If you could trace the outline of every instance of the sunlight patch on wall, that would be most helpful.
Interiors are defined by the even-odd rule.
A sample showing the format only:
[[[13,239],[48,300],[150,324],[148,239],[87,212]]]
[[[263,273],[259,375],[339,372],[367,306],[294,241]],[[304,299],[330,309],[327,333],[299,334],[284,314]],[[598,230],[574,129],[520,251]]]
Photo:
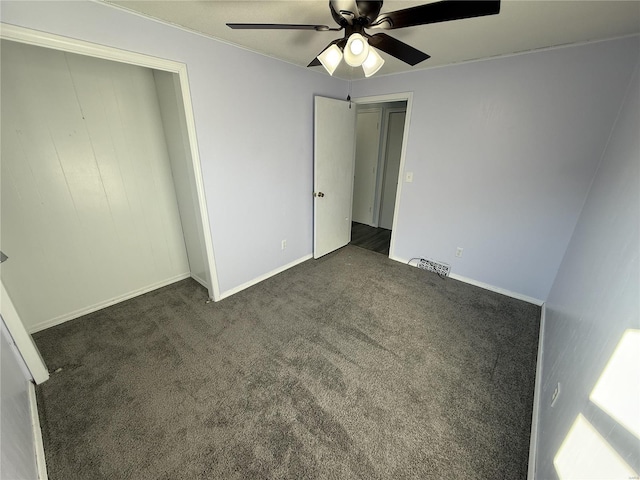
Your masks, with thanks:
[[[623,479],[636,478],[637,474],[617,453],[604,439],[587,420],[583,415],[579,414],[554,459],[554,465],[560,480],[578,479],[582,480]]]
[[[622,337],[590,396],[590,400],[610,415],[614,419],[640,439],[640,330],[627,329]]]

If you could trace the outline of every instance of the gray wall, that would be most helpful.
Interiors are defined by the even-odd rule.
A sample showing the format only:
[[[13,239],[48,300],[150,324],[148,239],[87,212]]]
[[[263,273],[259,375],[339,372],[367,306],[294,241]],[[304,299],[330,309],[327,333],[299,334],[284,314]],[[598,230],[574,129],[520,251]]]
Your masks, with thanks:
[[[611,411],[606,414],[589,398],[608,361],[625,331],[640,328],[639,296],[640,292],[640,140],[640,86],[637,69],[620,113],[551,291],[546,308],[546,315],[538,432],[537,468],[538,478],[555,479],[554,458],[578,415],[582,414],[635,471],[640,473],[640,441],[612,418]],[[640,373],[638,363],[627,367],[635,368],[633,376],[622,378],[623,391],[617,397],[633,395],[632,385],[638,385]],[[561,382],[561,392],[554,407],[549,406],[557,382]],[[640,398],[631,397],[631,402],[635,402],[635,418],[640,414]],[[592,452],[583,447],[583,454],[593,458]],[[581,467],[578,463],[569,468]]]
[[[354,83],[352,97],[359,97],[400,92],[414,92],[405,169],[414,173],[413,183],[403,185],[395,233],[395,255],[401,259],[428,257],[451,264],[454,274],[540,300],[546,299],[574,228],[634,65],[639,41],[634,38],[563,48],[384,77],[375,77]],[[465,248],[463,258],[455,258],[456,246]]]
[[[3,22],[185,63],[188,70],[204,184],[221,293],[308,255],[312,248],[313,96],[317,94],[337,98],[346,97],[347,82],[269,58],[96,2],[4,2],[0,5]],[[287,250],[281,251],[281,239],[287,239]]]

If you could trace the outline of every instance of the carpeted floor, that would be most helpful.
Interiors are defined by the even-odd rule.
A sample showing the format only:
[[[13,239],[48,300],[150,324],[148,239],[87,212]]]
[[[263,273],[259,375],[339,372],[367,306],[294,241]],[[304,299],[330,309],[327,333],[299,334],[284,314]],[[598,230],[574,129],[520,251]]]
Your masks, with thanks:
[[[218,303],[205,304],[207,292],[193,280],[186,280],[34,335],[52,375],[37,391],[50,480],[95,479],[307,479],[320,478],[333,479],[511,479],[526,478],[540,308],[395,262],[381,255],[350,245],[321,259],[306,262]]]

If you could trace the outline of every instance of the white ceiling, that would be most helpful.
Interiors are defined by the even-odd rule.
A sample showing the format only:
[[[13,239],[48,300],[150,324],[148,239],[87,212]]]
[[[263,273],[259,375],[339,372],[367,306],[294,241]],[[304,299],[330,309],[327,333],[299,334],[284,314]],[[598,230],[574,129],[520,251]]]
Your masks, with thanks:
[[[640,0],[623,1],[559,0],[544,1],[506,0],[501,3],[501,12],[497,15],[385,31],[386,33],[431,55],[430,59],[412,67],[384,53],[385,65],[376,75],[390,74],[568,44],[611,38],[640,33]],[[333,40],[343,36],[343,32],[244,30],[232,30],[224,23],[286,23],[336,25],[330,13],[328,0],[277,1],[265,0],[254,1],[184,0],[102,0],[110,3],[257,52],[304,67]],[[380,12],[387,12],[431,2],[386,0]],[[333,75],[345,79],[364,78],[361,69],[348,67],[343,62]],[[324,73],[323,66],[311,67]]]

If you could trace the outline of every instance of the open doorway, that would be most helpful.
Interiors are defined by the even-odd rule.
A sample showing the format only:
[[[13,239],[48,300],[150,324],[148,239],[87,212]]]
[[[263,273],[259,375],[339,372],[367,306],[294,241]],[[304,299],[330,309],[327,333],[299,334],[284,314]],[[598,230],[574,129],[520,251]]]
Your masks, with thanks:
[[[401,160],[407,109],[407,100],[372,103],[362,103],[357,106],[356,135],[351,241],[354,245],[389,256],[392,236]]]

